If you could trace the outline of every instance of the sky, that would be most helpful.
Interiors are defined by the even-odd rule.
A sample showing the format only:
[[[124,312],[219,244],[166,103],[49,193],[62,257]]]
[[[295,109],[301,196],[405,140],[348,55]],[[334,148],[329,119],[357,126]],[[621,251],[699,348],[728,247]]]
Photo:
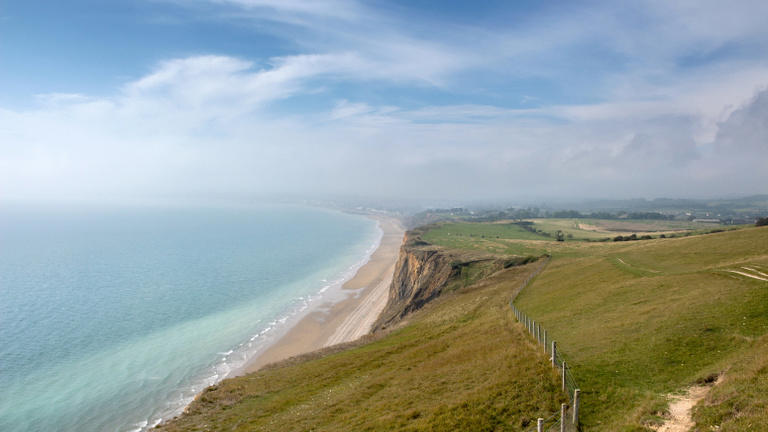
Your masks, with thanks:
[[[242,202],[279,197],[355,197],[433,201],[513,201],[618,198],[703,198],[768,194],[768,1],[482,1],[123,0],[19,1],[0,0],[0,202],[107,202],[111,203]]]

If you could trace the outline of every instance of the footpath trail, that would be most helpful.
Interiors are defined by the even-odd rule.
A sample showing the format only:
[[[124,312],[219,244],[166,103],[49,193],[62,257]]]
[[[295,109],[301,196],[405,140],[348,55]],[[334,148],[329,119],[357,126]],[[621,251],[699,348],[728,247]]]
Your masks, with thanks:
[[[695,425],[691,417],[691,411],[693,407],[706,396],[713,386],[718,384],[722,380],[722,375],[711,385],[694,386],[690,387],[685,395],[669,395],[671,401],[669,407],[670,418],[666,420],[664,424],[655,431],[659,432],[687,432]]]
[[[768,281],[768,278],[764,278],[759,276],[736,270],[729,270],[727,271],[733,273],[737,274],[751,278],[763,281]]]

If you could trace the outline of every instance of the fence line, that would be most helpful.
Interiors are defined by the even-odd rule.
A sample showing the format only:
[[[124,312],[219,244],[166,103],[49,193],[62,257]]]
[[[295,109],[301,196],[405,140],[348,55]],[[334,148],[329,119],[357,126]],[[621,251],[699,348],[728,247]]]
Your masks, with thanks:
[[[579,430],[579,422],[580,390],[566,357],[557,347],[556,340],[549,341],[547,331],[541,325],[515,306],[514,301],[519,293],[530,284],[533,279],[541,273],[548,264],[551,259],[548,255],[544,262],[532,273],[526,279],[513,293],[510,303],[516,318],[526,329],[537,343],[542,346],[545,353],[550,355],[552,367],[560,371],[562,391],[568,396],[569,404],[562,404],[560,412],[556,412],[547,418],[539,418],[535,427],[526,431],[537,432],[554,431],[567,432]]]

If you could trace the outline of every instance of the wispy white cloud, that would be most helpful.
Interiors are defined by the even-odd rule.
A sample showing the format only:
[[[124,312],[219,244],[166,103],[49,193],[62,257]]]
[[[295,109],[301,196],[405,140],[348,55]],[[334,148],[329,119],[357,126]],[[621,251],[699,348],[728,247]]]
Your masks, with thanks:
[[[360,7],[356,1],[348,0],[327,0],[323,1],[301,0],[212,0],[216,3],[237,5],[247,9],[259,11],[273,19],[284,19],[288,20],[290,16],[296,14],[315,18],[320,17],[347,20],[352,20],[358,18]]]
[[[220,0],[213,3],[237,12],[238,19],[279,23],[269,30],[294,42],[299,54],[253,59],[218,54],[169,59],[108,95],[42,94],[35,109],[0,111],[0,186],[4,198],[138,200],[241,198],[274,193],[374,193],[380,195],[449,198],[700,195],[761,192],[768,178],[765,129],[768,62],[762,55],[720,55],[717,49],[734,44],[763,46],[768,38],[759,19],[763,4],[728,8],[719,4],[644,2],[621,7],[611,3],[587,11],[555,13],[506,28],[485,29],[454,22],[415,22],[365,3],[342,1],[331,3],[259,0]],[[597,94],[572,101],[533,87],[496,95],[520,77],[547,80],[564,86],[563,95],[579,94],[581,85]],[[615,58],[613,66],[574,82],[571,77],[590,62],[571,58],[582,55]],[[311,109],[273,110],[274,106],[320,91],[326,96]],[[406,103],[394,104],[385,93],[398,91]],[[425,89],[439,93],[439,98],[411,96]],[[459,96],[483,94],[480,103]],[[345,93],[351,86],[365,90]],[[702,64],[685,65],[692,58]]]

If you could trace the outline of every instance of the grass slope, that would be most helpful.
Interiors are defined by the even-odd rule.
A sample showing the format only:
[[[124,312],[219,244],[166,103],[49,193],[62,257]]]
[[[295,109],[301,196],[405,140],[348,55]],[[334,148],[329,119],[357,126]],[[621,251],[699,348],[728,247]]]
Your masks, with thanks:
[[[409,317],[405,325],[371,342],[345,350],[314,355],[277,365],[246,376],[227,380],[207,390],[191,405],[187,414],[160,428],[166,431],[249,431],[428,430],[519,431],[535,422],[535,418],[556,411],[563,397],[558,390],[558,379],[542,353],[515,323],[511,309],[508,305],[510,293],[537,264],[500,271],[476,284],[451,290]]]
[[[421,237],[436,244],[490,252],[511,251],[522,248],[544,251],[554,256],[550,266],[517,298],[517,305],[544,326],[566,354],[583,393],[582,422],[585,430],[626,431],[644,431],[661,422],[668,403],[667,394],[680,391],[715,374],[725,372],[725,378],[696,410],[695,419],[703,430],[758,430],[755,425],[768,425],[768,335],[768,282],[733,272],[737,271],[758,276],[768,274],[768,226],[680,238],[624,242],[593,243],[573,241],[559,242],[491,236],[499,230],[491,224],[477,224],[473,228],[462,227],[463,232],[472,232],[473,237],[457,239],[446,234],[455,232],[452,225],[444,225]]]
[[[754,362],[742,358],[760,346],[755,342],[768,333],[768,283],[727,272],[745,265],[768,265],[768,228],[753,228],[738,231],[683,238],[612,244],[561,255],[519,296],[516,304],[544,326],[567,354],[583,393],[582,422],[586,430],[648,430],[646,426],[657,423],[667,403],[665,396],[733,366],[727,374],[723,389],[733,386],[730,397],[724,394],[709,401],[710,408],[699,411],[696,418],[704,426],[720,426],[728,403],[742,386],[729,379],[730,374],[758,382],[765,388],[765,373],[763,369],[752,370]],[[765,406],[768,395],[756,391],[748,395],[742,393],[739,403],[746,406]],[[766,424],[768,417],[764,409],[741,412],[741,421]],[[759,350],[751,357],[765,364],[765,350]]]
[[[713,429],[716,425],[720,427],[716,430],[724,432],[735,432],[757,430],[763,430],[768,424],[768,392],[768,335],[751,341],[751,347],[743,352],[733,363],[727,366],[727,380],[715,387],[708,395],[704,402],[695,408],[693,418],[696,423]]]

